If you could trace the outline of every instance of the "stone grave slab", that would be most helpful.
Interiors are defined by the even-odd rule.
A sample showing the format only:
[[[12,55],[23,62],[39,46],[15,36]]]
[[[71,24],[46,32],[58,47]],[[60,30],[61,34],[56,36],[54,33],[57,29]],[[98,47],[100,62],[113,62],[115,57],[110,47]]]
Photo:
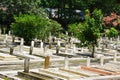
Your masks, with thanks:
[[[0,53],[0,60],[20,60],[15,56],[3,53]]]
[[[51,68],[47,69],[39,69],[40,72],[44,72],[48,74],[49,74],[62,78],[69,80],[79,79],[83,77],[84,76],[72,73],[58,69],[53,68],[49,69]]]
[[[110,63],[106,63],[106,64],[102,66],[98,66],[95,68],[100,68],[106,70],[117,73],[120,73],[120,69],[119,65],[117,65]]]
[[[101,74],[99,75],[104,75],[104,76],[108,75],[112,75],[116,73],[108,71],[107,71],[99,69],[98,69],[91,67],[81,66],[80,69],[82,69],[90,71],[97,73]]]
[[[61,68],[59,69],[61,70],[72,73],[80,75],[87,77],[100,76],[99,74],[88,71],[77,68],[71,68],[67,69]]]

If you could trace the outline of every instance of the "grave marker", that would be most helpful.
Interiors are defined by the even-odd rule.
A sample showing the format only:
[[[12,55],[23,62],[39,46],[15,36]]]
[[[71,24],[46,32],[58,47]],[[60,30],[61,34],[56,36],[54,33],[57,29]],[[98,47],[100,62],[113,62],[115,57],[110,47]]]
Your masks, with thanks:
[[[117,40],[118,42],[120,38],[118,34]]]
[[[88,68],[90,65],[90,57],[88,57],[87,60],[87,64],[86,64]]]
[[[11,35],[11,31],[9,31],[8,33],[9,37]]]
[[[8,37],[7,34],[4,36],[4,43],[6,43]]]
[[[56,48],[56,54],[59,54],[60,45],[61,45],[59,40],[58,40]]]
[[[42,50],[44,45],[44,44],[41,40],[40,47]]]
[[[68,56],[66,54],[65,59],[65,69],[68,69],[69,63]]]
[[[19,50],[20,53],[23,53],[23,48],[24,40],[25,39],[21,38]]]
[[[49,68],[50,62],[50,58],[51,57],[47,56],[45,58],[45,62],[44,66],[45,64],[44,68],[47,69]]]
[[[32,55],[34,46],[34,41],[31,41],[30,53],[30,55]]]
[[[29,63],[30,59],[29,58],[25,58],[24,63],[24,72],[28,73],[29,71]]]
[[[114,62],[117,62],[117,53],[115,51],[114,56]]]
[[[14,47],[10,47],[10,55],[13,55]]]
[[[104,56],[101,56],[100,59],[100,65],[103,66],[104,64]]]

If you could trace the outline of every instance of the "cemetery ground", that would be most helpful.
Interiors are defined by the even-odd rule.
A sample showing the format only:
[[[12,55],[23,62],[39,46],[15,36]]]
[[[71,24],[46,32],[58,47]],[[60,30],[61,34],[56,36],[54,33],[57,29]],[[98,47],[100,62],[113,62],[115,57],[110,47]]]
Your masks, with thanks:
[[[79,44],[79,41],[74,38],[71,38],[71,41],[69,42],[62,39],[58,39],[56,38],[55,42],[52,42],[52,40],[49,40],[48,44],[47,42],[46,44],[40,41],[36,41],[32,41],[30,46],[28,46],[24,45],[24,40],[21,38],[16,37],[14,43],[11,35],[1,35],[0,38],[0,80],[119,80],[120,78],[120,55],[119,57],[120,44],[119,37],[115,39],[109,39],[106,37],[100,39],[99,47],[96,48],[95,54],[95,58],[91,58],[90,56],[91,52],[85,47],[79,48],[74,44]],[[37,46],[36,43],[36,42],[37,42]]]

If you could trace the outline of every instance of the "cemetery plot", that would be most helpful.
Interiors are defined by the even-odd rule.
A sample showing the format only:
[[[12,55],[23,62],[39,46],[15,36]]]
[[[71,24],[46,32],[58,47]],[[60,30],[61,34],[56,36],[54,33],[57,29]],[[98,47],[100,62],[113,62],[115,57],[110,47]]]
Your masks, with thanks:
[[[80,75],[87,77],[99,76],[99,74],[88,71],[77,68],[70,68],[68,69],[60,68],[60,70],[72,73]]]
[[[0,53],[0,60],[20,60],[15,56],[11,55],[2,53]]]
[[[80,69],[82,69],[90,71],[97,73],[101,74],[99,75],[105,75],[103,76],[109,75],[113,75],[115,73],[103,70],[90,67],[83,66],[82,65]]]
[[[105,65],[101,66],[97,66],[96,68],[107,70],[112,72],[119,73],[120,73],[120,67],[117,65],[110,63],[106,63]]]
[[[45,72],[45,73],[53,75],[59,77],[63,79],[72,80],[83,78],[84,76],[72,73],[62,70],[53,68],[52,69],[48,68],[50,69],[39,69],[40,72]]]

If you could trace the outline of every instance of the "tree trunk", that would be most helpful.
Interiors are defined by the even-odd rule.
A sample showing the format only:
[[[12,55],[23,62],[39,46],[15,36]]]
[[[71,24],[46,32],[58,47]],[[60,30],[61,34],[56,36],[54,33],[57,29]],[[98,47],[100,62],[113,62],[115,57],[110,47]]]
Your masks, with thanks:
[[[92,52],[91,57],[94,58],[95,56],[94,57],[95,49],[95,45],[93,43],[92,48]]]

